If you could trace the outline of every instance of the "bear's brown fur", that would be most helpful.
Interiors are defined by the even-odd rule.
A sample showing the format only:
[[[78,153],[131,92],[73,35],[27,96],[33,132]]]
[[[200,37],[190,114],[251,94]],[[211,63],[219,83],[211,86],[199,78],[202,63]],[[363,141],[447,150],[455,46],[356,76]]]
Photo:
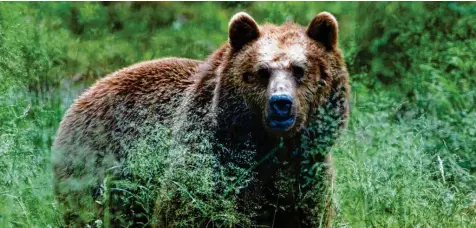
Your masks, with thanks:
[[[141,128],[149,124],[162,124],[178,131],[187,131],[201,124],[213,133],[216,144],[228,149],[215,153],[223,165],[230,163],[252,170],[254,179],[239,193],[238,211],[248,212],[246,208],[256,208],[250,216],[253,225],[284,227],[316,227],[322,225],[329,226],[333,212],[330,195],[333,177],[330,156],[327,152],[340,131],[346,124],[349,112],[348,102],[349,94],[348,74],[337,41],[338,29],[337,22],[331,14],[324,12],[317,15],[305,28],[290,22],[280,26],[270,24],[258,25],[247,13],[238,13],[231,20],[229,26],[229,41],[203,62],[188,59],[170,58],[140,63],[118,71],[100,80],[82,95],[67,112],[60,126],[54,146],[53,161],[57,199],[65,206],[65,217],[67,224],[74,225],[104,216],[104,207],[97,198],[105,188],[109,173],[117,174],[129,156],[123,146],[141,136]],[[292,96],[292,103],[288,111],[293,117],[292,124],[278,129],[272,125],[270,97],[280,93]],[[253,160],[260,162],[252,166],[240,160],[237,155],[243,150],[254,150]],[[169,221],[158,221],[159,226],[173,226],[172,218],[174,212],[170,210],[156,216]],[[113,211],[123,206],[117,203],[106,207]],[[191,116],[203,123],[191,123],[186,121]],[[91,215],[79,215],[78,210],[88,211]]]

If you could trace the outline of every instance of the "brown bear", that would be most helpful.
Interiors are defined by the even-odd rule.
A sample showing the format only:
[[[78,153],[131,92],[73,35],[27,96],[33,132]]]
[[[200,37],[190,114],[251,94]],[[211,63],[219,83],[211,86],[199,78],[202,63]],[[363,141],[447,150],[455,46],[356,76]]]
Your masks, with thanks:
[[[161,227],[186,227],[218,225],[228,215],[212,214],[207,211],[214,200],[208,195],[192,189],[204,182],[198,176],[211,170],[211,179],[219,184],[206,185],[222,199],[232,199],[214,204],[237,211],[223,225],[274,227],[308,227],[329,226],[333,213],[331,196],[333,175],[329,150],[339,133],[346,125],[349,113],[349,92],[348,75],[341,51],[338,47],[338,23],[330,13],[322,12],[315,16],[306,28],[290,22],[278,26],[270,24],[259,25],[247,13],[238,13],[230,19],[228,42],[204,61],[175,58],[168,58],[143,62],[113,73],[98,81],[74,102],[61,122],[53,148],[53,161],[56,196],[65,211],[66,226],[79,226],[93,222],[104,222],[108,225],[155,225]],[[144,183],[150,180],[130,171],[135,167],[129,160],[142,159],[151,162],[142,171],[151,172],[158,167],[161,181],[152,185],[158,188],[155,205],[147,206],[127,196],[139,193],[111,184],[115,181],[130,180]],[[148,153],[168,158],[163,160],[143,156],[137,148],[129,145],[159,134],[163,136],[145,143]],[[210,167],[203,169],[193,164],[205,160],[209,161]],[[232,177],[220,185],[220,180],[227,175]],[[180,138],[170,145],[165,141]],[[151,129],[162,128],[162,134]],[[206,159],[199,157],[200,153],[206,154]],[[160,145],[151,149],[148,144]],[[187,181],[179,181],[186,175]],[[189,200],[188,204],[180,194]]]

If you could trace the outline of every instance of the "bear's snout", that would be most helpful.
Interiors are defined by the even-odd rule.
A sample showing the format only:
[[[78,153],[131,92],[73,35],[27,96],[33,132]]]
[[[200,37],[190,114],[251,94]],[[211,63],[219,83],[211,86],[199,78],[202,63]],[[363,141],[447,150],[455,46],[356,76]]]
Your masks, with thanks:
[[[269,100],[269,107],[267,115],[268,122],[271,129],[275,130],[284,131],[290,129],[293,124],[294,124],[295,118],[292,111],[293,103],[293,99],[290,95],[286,94],[280,94],[276,95],[272,95]]]
[[[271,109],[276,116],[281,117],[285,117],[290,115],[290,113],[292,105],[293,98],[291,96],[287,95],[273,95],[270,99],[269,101]]]

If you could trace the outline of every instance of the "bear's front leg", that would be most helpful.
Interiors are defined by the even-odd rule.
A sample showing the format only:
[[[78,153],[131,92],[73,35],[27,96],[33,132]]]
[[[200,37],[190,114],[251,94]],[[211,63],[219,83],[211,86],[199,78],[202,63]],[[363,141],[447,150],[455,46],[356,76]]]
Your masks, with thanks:
[[[293,188],[297,190],[294,193],[296,201],[295,207],[299,220],[300,225],[297,227],[330,227],[335,213],[334,209],[333,198],[334,172],[332,164],[332,155],[329,151],[329,145],[316,144],[315,140],[310,140],[309,136],[314,136],[311,134],[303,134],[287,142],[290,148],[294,148],[293,152],[294,174],[295,180]]]
[[[315,156],[316,157],[312,165],[305,162],[304,161],[301,167],[300,189],[301,189],[298,206],[299,217],[302,218],[301,223],[301,227],[331,227],[331,223],[335,213],[333,199],[334,171],[332,165],[332,156],[329,152],[327,155]]]

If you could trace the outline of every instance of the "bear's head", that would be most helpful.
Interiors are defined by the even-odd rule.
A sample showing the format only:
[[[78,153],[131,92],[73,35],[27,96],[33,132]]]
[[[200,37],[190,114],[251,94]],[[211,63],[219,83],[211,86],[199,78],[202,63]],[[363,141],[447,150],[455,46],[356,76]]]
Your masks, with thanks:
[[[252,17],[242,12],[233,16],[229,23],[228,58],[224,67],[222,65],[222,80],[227,80],[227,86],[232,86],[244,100],[247,106],[261,117],[264,128],[272,134],[282,137],[290,137],[305,127],[311,120],[313,111],[330,95],[334,74],[345,67],[342,56],[337,44],[338,34],[338,25],[334,16],[326,12],[318,13],[306,27],[289,22],[279,26],[270,24],[258,25]]]

